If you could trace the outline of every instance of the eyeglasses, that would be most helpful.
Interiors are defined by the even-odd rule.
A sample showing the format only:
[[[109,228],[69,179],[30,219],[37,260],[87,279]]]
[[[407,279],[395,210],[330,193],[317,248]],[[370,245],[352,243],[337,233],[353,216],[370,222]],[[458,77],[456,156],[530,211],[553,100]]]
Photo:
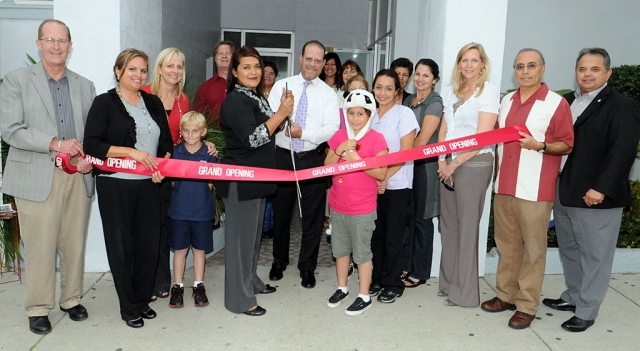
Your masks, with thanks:
[[[265,77],[275,77],[275,72],[271,72],[265,71],[264,74]]]
[[[311,57],[305,57],[304,60],[306,64],[310,65],[314,64],[315,65],[321,65],[323,64],[323,60],[318,59],[314,59]]]
[[[215,55],[220,56],[232,56],[232,53],[230,52],[219,52]]]
[[[516,65],[514,67],[516,71],[520,71],[524,70],[525,66],[528,70],[534,70],[540,65],[536,63],[530,62],[531,63],[527,63],[526,65],[521,63]]]
[[[40,38],[42,39],[38,39],[48,45],[53,45],[57,42],[59,46],[65,46],[69,44],[71,42],[67,39],[56,39],[58,40],[51,38]]]

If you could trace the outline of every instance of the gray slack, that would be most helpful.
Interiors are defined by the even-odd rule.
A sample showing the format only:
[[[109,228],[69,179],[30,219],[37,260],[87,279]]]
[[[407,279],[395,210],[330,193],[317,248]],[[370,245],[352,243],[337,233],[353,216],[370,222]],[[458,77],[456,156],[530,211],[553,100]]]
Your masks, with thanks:
[[[478,266],[479,225],[483,210],[486,192],[491,180],[493,168],[493,157],[489,152],[475,156],[460,166],[453,175],[455,191],[448,191],[442,184],[440,189],[441,206],[440,210],[442,250],[440,268],[439,289],[449,295],[449,299],[458,305],[468,307],[480,305]]]
[[[257,266],[260,250],[260,244],[266,200],[263,198],[244,201],[238,201],[237,182],[232,182],[229,189],[228,198],[223,198],[225,206],[225,307],[230,311],[236,313],[242,313],[257,305],[257,300],[255,295],[265,289],[265,285],[257,274]]]
[[[623,208],[600,209],[596,207],[588,208],[566,207],[561,204],[557,190],[554,208],[554,217],[560,256],[567,288],[561,295],[561,299],[576,306],[575,316],[585,320],[594,320],[598,315],[600,306],[608,289],[615,250],[618,238]]]

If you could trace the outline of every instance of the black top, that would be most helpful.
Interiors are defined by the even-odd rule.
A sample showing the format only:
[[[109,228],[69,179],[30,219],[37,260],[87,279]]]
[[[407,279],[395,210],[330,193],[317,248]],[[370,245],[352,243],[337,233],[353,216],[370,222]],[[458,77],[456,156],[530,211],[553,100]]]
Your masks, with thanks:
[[[135,122],[127,111],[114,88],[96,97],[88,113],[84,135],[83,148],[85,153],[102,160],[106,160],[108,151],[111,146],[119,146],[135,148],[136,139]],[[157,96],[140,91],[143,100],[149,113],[160,129],[160,137],[156,157],[164,157],[167,152],[171,154],[173,150],[173,144],[163,104]],[[100,170],[94,167],[93,175],[113,173]]]
[[[220,115],[220,123],[225,141],[224,156],[220,163],[235,165],[269,168],[275,168],[275,143],[273,134],[267,144],[254,148],[249,144],[249,137],[258,126],[266,122],[270,117],[261,111],[258,101],[241,92],[234,90],[228,93],[221,106]],[[238,181],[237,185],[239,201],[263,198],[276,192],[276,185],[272,182]],[[221,197],[228,197],[230,181],[215,181],[217,192]]]

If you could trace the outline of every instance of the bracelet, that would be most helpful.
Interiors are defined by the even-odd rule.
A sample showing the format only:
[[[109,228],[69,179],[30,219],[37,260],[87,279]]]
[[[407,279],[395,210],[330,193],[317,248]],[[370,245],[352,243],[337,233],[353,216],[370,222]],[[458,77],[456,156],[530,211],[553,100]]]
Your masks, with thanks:
[[[57,152],[60,152],[60,148],[61,144],[62,141],[60,140],[58,141]]]
[[[335,154],[339,157],[340,157],[342,156],[335,151],[337,150],[334,150],[334,154]]]

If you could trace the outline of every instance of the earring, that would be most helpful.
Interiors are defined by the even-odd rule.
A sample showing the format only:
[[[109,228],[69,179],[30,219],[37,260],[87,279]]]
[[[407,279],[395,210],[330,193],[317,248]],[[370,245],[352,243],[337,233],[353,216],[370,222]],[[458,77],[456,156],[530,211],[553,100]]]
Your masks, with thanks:
[[[480,73],[483,74],[485,73],[485,69],[483,66],[480,70]]]

